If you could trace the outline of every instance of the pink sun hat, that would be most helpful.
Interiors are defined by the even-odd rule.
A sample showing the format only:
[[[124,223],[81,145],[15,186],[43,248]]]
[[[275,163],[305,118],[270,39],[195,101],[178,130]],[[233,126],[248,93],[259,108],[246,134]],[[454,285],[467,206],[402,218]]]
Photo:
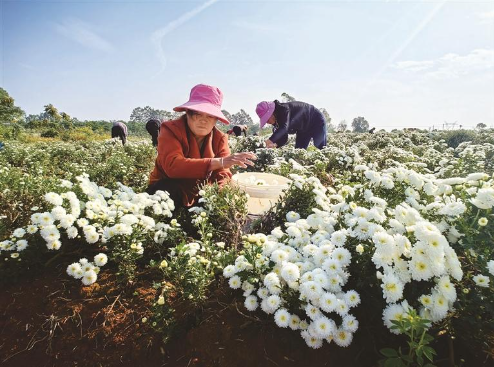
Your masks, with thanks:
[[[173,109],[175,111],[180,112],[189,110],[206,113],[217,118],[222,122],[226,124],[230,123],[221,111],[221,107],[223,99],[223,94],[219,88],[210,85],[198,84],[191,89],[189,101]]]
[[[263,128],[263,127],[267,122],[272,115],[275,109],[275,103],[272,101],[263,101],[259,103],[258,104],[256,108],[256,112],[260,119],[260,127]]]

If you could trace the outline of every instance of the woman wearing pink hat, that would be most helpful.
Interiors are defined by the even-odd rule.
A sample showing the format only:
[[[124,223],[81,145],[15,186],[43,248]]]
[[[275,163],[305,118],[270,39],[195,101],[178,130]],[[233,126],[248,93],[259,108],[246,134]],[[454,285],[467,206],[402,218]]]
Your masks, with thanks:
[[[288,134],[296,134],[295,148],[299,148],[306,149],[312,139],[315,146],[321,150],[326,144],[326,122],[321,112],[315,107],[307,103],[295,101],[286,103],[281,103],[277,100],[273,101],[263,101],[258,104],[256,108],[256,112],[260,119],[260,127],[263,128],[265,124],[273,125],[273,133],[266,143],[267,148],[284,146],[288,139]]]
[[[186,112],[180,119],[162,122],[158,139],[158,154],[154,168],[149,179],[148,193],[153,194],[158,190],[167,191],[177,206],[192,207],[198,198],[199,186],[204,183],[210,183],[217,182],[222,185],[231,178],[230,167],[237,165],[244,168],[248,165],[253,165],[252,160],[256,159],[255,155],[249,152],[230,154],[227,135],[219,131],[215,126],[218,120],[226,124],[230,124],[221,111],[223,95],[219,88],[201,84],[192,88],[188,102],[174,108],[178,112],[182,111]]]

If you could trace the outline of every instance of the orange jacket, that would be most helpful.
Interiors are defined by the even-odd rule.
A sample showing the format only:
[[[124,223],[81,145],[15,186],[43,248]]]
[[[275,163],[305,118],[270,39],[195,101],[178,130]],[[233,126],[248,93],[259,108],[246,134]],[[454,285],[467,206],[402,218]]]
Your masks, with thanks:
[[[192,206],[198,198],[199,185],[203,183],[212,183],[216,181],[222,186],[232,175],[229,169],[222,169],[211,172],[208,171],[209,166],[212,158],[219,157],[224,157],[230,155],[227,136],[214,127],[212,131],[205,139],[203,143],[203,152],[202,157],[198,144],[189,129],[186,121],[185,116],[176,120],[167,121],[162,123],[158,139],[158,155],[155,162],[155,166],[149,178],[149,184],[153,184],[163,178],[177,179],[182,192],[184,206]]]

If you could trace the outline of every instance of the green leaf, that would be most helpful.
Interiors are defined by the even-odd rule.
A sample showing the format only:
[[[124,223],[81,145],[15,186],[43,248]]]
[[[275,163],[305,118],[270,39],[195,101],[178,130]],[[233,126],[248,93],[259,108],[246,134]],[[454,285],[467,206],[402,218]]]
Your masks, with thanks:
[[[434,349],[430,347],[424,347],[423,351],[426,358],[432,362],[433,362],[433,356],[437,354],[436,353]]]
[[[391,348],[384,348],[380,350],[380,353],[387,357],[398,357],[398,355],[397,351]]]
[[[434,337],[429,334],[425,334],[423,340],[424,344],[426,344],[434,340]]]

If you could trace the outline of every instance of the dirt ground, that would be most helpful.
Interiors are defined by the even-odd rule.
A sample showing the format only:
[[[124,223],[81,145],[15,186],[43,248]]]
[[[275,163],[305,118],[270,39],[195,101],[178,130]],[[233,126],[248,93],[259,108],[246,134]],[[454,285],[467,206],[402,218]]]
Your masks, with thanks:
[[[138,282],[142,286],[125,293],[118,287],[114,276],[107,270],[101,273],[98,282],[88,287],[81,287],[80,282],[66,276],[61,264],[42,271],[2,285],[2,295],[0,299],[0,366],[175,366],[179,367],[200,366],[250,366],[301,366],[306,367],[333,366],[337,367],[364,366],[377,366],[380,348],[392,346],[397,347],[398,339],[384,329],[378,330],[366,327],[365,309],[357,310],[357,317],[362,323],[350,347],[346,348],[325,344],[319,351],[308,348],[298,333],[276,327],[271,317],[261,313],[250,313],[245,310],[241,294],[234,292],[223,285],[218,285],[211,289],[211,297],[199,309],[183,304],[176,306],[177,332],[167,344],[163,343],[162,336],[154,331],[148,323],[142,323],[142,318],[151,314],[150,307],[155,298],[155,290],[144,280]],[[480,361],[455,345],[458,361],[463,352],[470,362],[464,366],[489,366],[492,361]],[[443,340],[435,346],[439,354],[439,366],[449,366],[447,346]]]

